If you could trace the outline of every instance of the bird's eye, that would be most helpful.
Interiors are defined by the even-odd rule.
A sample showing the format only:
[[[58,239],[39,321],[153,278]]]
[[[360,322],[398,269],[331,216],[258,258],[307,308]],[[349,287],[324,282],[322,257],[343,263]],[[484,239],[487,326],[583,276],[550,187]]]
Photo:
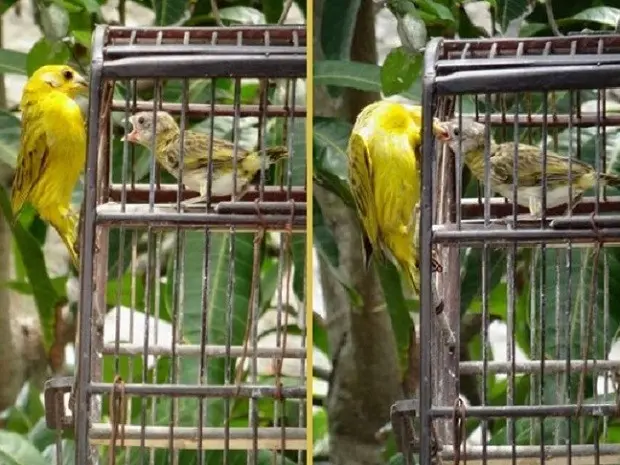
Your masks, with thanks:
[[[453,131],[454,136],[457,137],[459,136],[459,132],[460,133],[458,128],[454,128]]]
[[[143,116],[140,116],[137,121],[139,122],[137,123],[141,125],[143,124],[145,120]]]
[[[73,72],[70,70],[65,70],[63,73],[63,77],[67,80],[72,80],[73,78]]]

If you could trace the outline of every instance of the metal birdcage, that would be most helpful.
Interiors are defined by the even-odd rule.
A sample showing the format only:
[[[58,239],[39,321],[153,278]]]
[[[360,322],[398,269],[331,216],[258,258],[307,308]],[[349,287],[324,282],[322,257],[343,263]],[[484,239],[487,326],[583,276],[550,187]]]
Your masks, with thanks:
[[[620,85],[620,37],[616,35],[579,35],[553,38],[466,40],[432,40],[426,48],[423,89],[423,150],[420,242],[421,250],[420,397],[394,405],[394,422],[406,420],[411,432],[403,444],[408,463],[417,451],[422,465],[467,459],[467,463],[502,463],[533,459],[542,463],[616,463],[620,449],[615,432],[620,411],[617,378],[620,362],[613,354],[620,313],[616,297],[620,232],[620,199],[615,189],[601,185],[601,173],[616,173],[620,121],[617,89]],[[551,200],[549,162],[552,152],[568,158],[565,170],[583,160],[596,170],[595,185],[580,199],[559,206],[544,200],[542,215],[530,213],[519,193]],[[460,352],[449,354],[442,343],[440,330],[430,312],[432,285],[443,294],[448,321],[459,338]],[[472,119],[483,124],[484,149],[463,154],[463,123]],[[450,133],[462,148],[454,150],[434,139],[433,116],[444,122],[452,117],[457,130]],[[491,155],[503,152],[511,157],[496,182],[491,176]],[[538,153],[531,163],[541,172],[526,179],[516,168],[519,158]],[[432,248],[438,248],[444,270],[433,284],[430,265]],[[475,160],[482,160],[484,176],[471,174]],[[496,191],[502,182],[511,186],[506,198]],[[535,180],[532,192],[522,189]]]
[[[90,103],[88,119],[88,152],[80,236],[81,258],[77,363],[72,416],[66,406],[73,379],[52,379],[46,385],[47,424],[56,429],[75,428],[76,463],[212,463],[268,463],[288,457],[302,464],[306,457],[306,330],[305,289],[306,173],[305,126],[306,28],[294,25],[215,28],[142,28],[98,26],[93,36]],[[209,187],[197,197],[186,183],[188,167],[177,178],[159,164],[173,153],[165,148],[177,147],[176,166],[185,166],[189,156],[210,160],[195,173]],[[231,176],[230,193],[219,197],[212,192],[223,173],[245,170],[249,152],[261,166],[251,177],[251,187],[242,193],[238,183],[249,179]],[[137,127],[131,117],[140,111],[153,116],[153,131],[145,146],[137,145],[129,132]],[[177,121],[176,139],[167,139],[158,115],[165,111]],[[288,157],[270,166],[265,160],[268,147],[283,146]],[[191,146],[182,141],[193,137],[190,132],[211,134],[206,145]],[[156,161],[155,152],[166,155]],[[218,165],[225,153],[226,164]]]

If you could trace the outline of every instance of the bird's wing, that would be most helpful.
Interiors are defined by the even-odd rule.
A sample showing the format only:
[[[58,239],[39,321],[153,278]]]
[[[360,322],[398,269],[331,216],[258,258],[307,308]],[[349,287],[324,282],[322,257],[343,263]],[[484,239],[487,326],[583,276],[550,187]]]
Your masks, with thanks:
[[[519,178],[518,183],[520,187],[525,187],[540,186],[543,182],[543,163],[542,151],[539,147],[522,144],[519,146],[518,165]],[[547,151],[546,160],[546,176],[547,182],[553,183],[562,182],[568,182],[568,159],[552,152]],[[501,154],[494,157],[501,163],[494,163],[498,175],[504,176],[506,184],[512,184],[513,176],[514,143],[506,143],[501,145],[502,149]],[[577,177],[591,171],[591,167],[587,164],[581,161],[573,159],[571,169],[572,167],[573,178],[576,182]]]
[[[185,151],[184,168],[191,170],[208,167],[208,157],[211,141],[211,136],[207,134],[191,131],[187,131],[184,140]],[[221,169],[227,166],[232,167],[232,158],[234,147],[233,143],[226,140],[213,137],[212,161],[213,169]],[[247,156],[248,151],[238,146],[237,149],[237,161],[239,162]],[[189,158],[187,154],[190,154]]]
[[[372,192],[373,188],[372,163],[366,142],[363,137],[353,131],[350,137],[347,151],[349,166],[349,180],[353,197],[358,211],[358,216],[362,224],[364,231],[364,239],[365,259],[367,265],[372,250],[378,246],[378,224],[372,196]]]
[[[17,215],[28,199],[32,190],[38,183],[45,168],[49,153],[49,149],[45,132],[43,126],[39,121],[34,119],[28,125],[28,119],[26,119],[22,131],[21,145],[11,191],[11,205],[14,215]]]

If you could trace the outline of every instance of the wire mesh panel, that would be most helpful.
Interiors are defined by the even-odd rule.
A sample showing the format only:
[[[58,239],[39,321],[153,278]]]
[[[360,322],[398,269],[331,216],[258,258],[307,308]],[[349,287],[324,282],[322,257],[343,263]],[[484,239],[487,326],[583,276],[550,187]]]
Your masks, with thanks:
[[[426,51],[424,90],[424,160],[422,176],[421,233],[422,309],[431,308],[431,286],[436,285],[443,296],[450,324],[459,338],[460,352],[448,354],[434,317],[421,311],[421,384],[419,404],[410,406],[420,415],[420,461],[423,465],[447,459],[500,463],[528,458],[545,463],[617,463],[620,452],[616,376],[620,364],[616,336],[620,321],[618,286],[620,248],[620,209],[616,160],[620,143],[619,93],[612,88],[620,86],[620,37],[611,35],[550,38],[431,42]],[[444,272],[432,283],[431,249],[438,248]]]
[[[306,32],[304,26],[233,28],[133,28],[100,26],[94,34],[85,201],[82,217],[78,368],[74,407],[77,463],[265,463],[306,460],[306,399],[305,244],[306,210],[305,121]]]

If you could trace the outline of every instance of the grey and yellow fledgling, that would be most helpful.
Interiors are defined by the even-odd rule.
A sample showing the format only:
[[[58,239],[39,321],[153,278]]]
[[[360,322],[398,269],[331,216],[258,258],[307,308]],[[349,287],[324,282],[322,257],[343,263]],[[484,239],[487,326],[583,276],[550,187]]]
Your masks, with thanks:
[[[366,106],[358,116],[350,136],[347,150],[349,181],[358,216],[362,226],[365,261],[367,267],[371,256],[392,261],[402,272],[413,291],[419,295],[420,285],[419,254],[417,243],[418,221],[417,209],[421,192],[419,167],[416,153],[420,150],[422,113],[422,107],[387,101],[379,101]],[[447,333],[448,345],[454,345],[454,337],[443,314],[442,327]],[[433,304],[438,314],[443,306],[434,288]],[[436,260],[433,268],[440,268]]]
[[[485,125],[464,117],[459,131],[458,117],[446,122],[440,123],[433,128],[438,139],[447,142],[454,154],[459,151],[459,138],[464,163],[478,180],[483,183],[485,179]],[[542,217],[543,193],[543,154],[539,147],[520,143],[518,147],[517,186],[517,203],[529,209],[533,217],[538,218]],[[493,191],[513,201],[513,176],[515,145],[513,141],[498,144],[490,140],[490,186]],[[546,158],[547,162],[546,175],[547,186],[546,197],[547,209],[569,203],[569,159],[548,151]],[[572,205],[579,202],[585,191],[596,186],[597,176],[595,169],[588,164],[578,160],[571,160]],[[600,173],[599,178],[600,186],[620,187],[620,177],[606,173]]]
[[[151,149],[154,128],[156,132],[155,147],[155,157],[159,164],[177,179],[181,170],[183,171],[183,182],[187,188],[199,192],[200,196],[189,202],[204,200],[207,194],[208,166],[208,158],[211,140],[211,135],[189,130],[184,132],[184,152],[183,167],[180,167],[180,152],[181,134],[180,127],[168,112],[158,111],[155,125],[153,111],[143,111],[128,117],[133,127],[132,131],[125,136],[126,140],[139,144]],[[211,191],[213,196],[232,196],[234,187],[233,159],[234,147],[232,142],[213,137],[213,147]],[[246,193],[250,183],[261,167],[261,151],[249,151],[237,147],[236,192],[238,199]],[[289,156],[285,147],[272,147],[265,150],[267,166]]]

